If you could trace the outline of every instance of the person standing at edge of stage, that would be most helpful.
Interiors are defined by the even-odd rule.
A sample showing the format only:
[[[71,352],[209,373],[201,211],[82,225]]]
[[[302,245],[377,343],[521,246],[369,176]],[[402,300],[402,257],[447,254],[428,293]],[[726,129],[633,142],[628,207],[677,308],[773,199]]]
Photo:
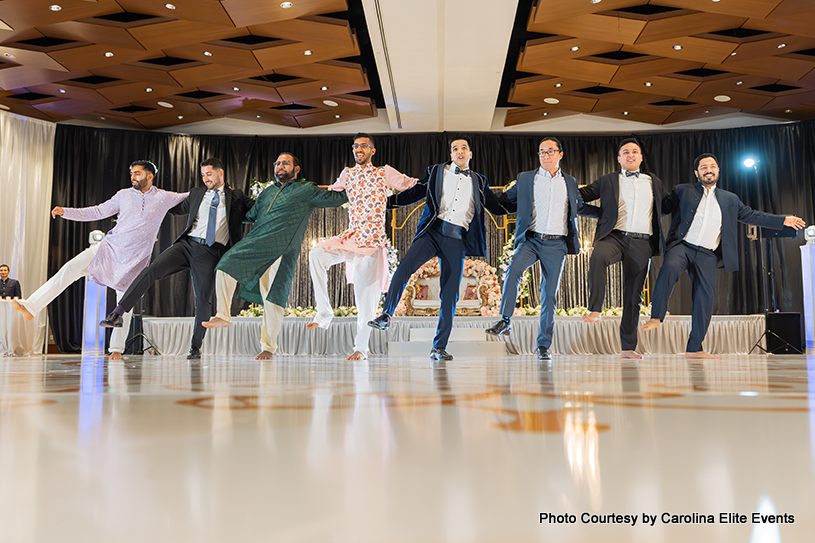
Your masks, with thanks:
[[[454,359],[446,350],[457,303],[465,255],[486,256],[485,206],[493,215],[512,213],[501,204],[490,188],[486,177],[469,169],[469,163],[472,157],[471,142],[467,136],[455,136],[450,140],[451,162],[429,166],[424,176],[412,189],[389,197],[388,208],[406,206],[424,198],[426,204],[411,246],[397,267],[383,305],[383,313],[368,323],[371,327],[386,330],[407,283],[413,273],[434,256],[440,258],[440,315],[430,355],[433,360],[445,361]]]
[[[21,287],[19,281],[9,278],[10,270],[7,264],[2,264],[0,267],[0,298],[22,298]]]
[[[537,339],[537,355],[539,360],[551,360],[550,350],[553,336],[557,292],[566,254],[577,254],[580,246],[578,237],[577,214],[584,210],[585,205],[579,191],[576,179],[560,170],[560,162],[563,156],[561,142],[554,137],[547,136],[540,141],[538,152],[540,167],[534,170],[519,173],[516,184],[501,196],[501,201],[506,205],[517,206],[515,250],[505,277],[500,310],[503,318],[485,331],[491,335],[509,335],[511,331],[511,320],[517,299],[518,286],[525,270],[540,260],[542,276],[540,288],[541,298],[540,329]]]
[[[200,350],[206,330],[201,324],[212,316],[212,297],[215,287],[215,267],[223,253],[242,237],[243,218],[255,202],[251,198],[225,184],[223,163],[218,158],[208,158],[200,164],[201,177],[206,187],[195,187],[190,190],[189,197],[171,210],[171,214],[188,214],[187,224],[180,236],[145,269],[140,273],[127,290],[117,306],[99,325],[111,328],[117,328],[123,325],[122,315],[130,311],[146,291],[154,282],[184,270],[189,270],[192,279],[195,304],[195,322],[188,359],[198,359],[201,355]]]
[[[643,332],[660,327],[666,314],[668,301],[676,283],[684,272],[688,272],[692,290],[692,326],[685,354],[689,359],[718,359],[719,357],[701,350],[712,315],[719,262],[727,272],[738,271],[737,221],[779,231],[785,226],[799,230],[805,227],[804,221],[798,217],[777,215],[756,211],[743,204],[735,194],[717,187],[720,171],[717,158],[713,154],[703,153],[694,160],[695,184],[678,184],[663,202],[663,213],[673,215],[667,242],[667,249],[654,289],[651,319],[641,326]]]
[[[239,294],[241,298],[264,307],[261,335],[261,350],[255,360],[269,360],[277,350],[277,339],[282,326],[284,308],[288,298],[300,249],[311,214],[317,208],[339,207],[349,200],[344,192],[327,191],[318,187],[314,182],[296,179],[300,169],[299,161],[290,151],[279,154],[274,166],[275,181],[263,191],[245,218],[253,224],[252,230],[223,256],[216,267],[217,315],[203,324],[205,328],[228,327],[231,323],[231,303],[237,280],[242,285]]]
[[[623,274],[623,310],[620,325],[621,357],[625,359],[642,359],[636,351],[639,316],[642,291],[649,269],[650,257],[664,254],[665,241],[661,226],[662,202],[666,195],[664,184],[657,176],[639,171],[643,158],[641,147],[636,139],[630,138],[619,143],[617,160],[622,170],[605,175],[579,190],[585,202],[600,199],[600,215],[595,234],[593,249],[589,264],[589,314],[582,317],[585,322],[599,322],[606,290],[607,267],[622,260]]]
[[[406,176],[389,166],[373,167],[372,158],[376,151],[374,140],[369,134],[359,133],[353,139],[352,149],[356,164],[353,168],[344,168],[337,181],[327,190],[346,191],[350,204],[348,229],[339,235],[319,243],[309,252],[309,267],[316,299],[317,315],[307,327],[310,331],[317,327],[328,328],[333,318],[333,312],[328,295],[327,276],[328,268],[345,261],[347,282],[354,284],[354,294],[358,312],[354,351],[346,360],[367,360],[369,338],[371,330],[366,323],[374,318],[381,291],[386,291],[388,286],[387,238],[385,230],[386,208],[389,189],[402,191],[412,188],[419,179]]]
[[[68,220],[88,222],[100,220],[119,214],[116,224],[101,242],[86,249],[62,266],[58,272],[25,300],[14,301],[12,306],[30,321],[67,287],[79,278],[86,276],[95,283],[115,289],[119,301],[136,276],[148,265],[159,228],[166,213],[186,198],[189,193],[177,193],[159,189],[152,184],[157,170],[152,162],[145,160],[136,160],[130,166],[131,188],[120,190],[109,200],[99,205],[85,208],[63,208],[57,205],[51,212],[52,218],[60,216]],[[130,322],[131,311],[123,315],[123,327],[114,330],[110,339],[110,360],[119,360],[124,349]]]

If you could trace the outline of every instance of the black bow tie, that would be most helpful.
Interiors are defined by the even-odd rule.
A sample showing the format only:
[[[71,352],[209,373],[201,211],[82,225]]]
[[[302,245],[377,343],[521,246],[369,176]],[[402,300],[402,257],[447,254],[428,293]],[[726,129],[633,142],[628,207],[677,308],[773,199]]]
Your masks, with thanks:
[[[633,171],[625,170],[625,176],[628,177],[635,176],[633,177],[638,177],[640,172],[638,171]]]
[[[463,174],[467,176],[469,176],[471,173],[470,169],[460,169],[457,165],[456,168],[455,173],[458,174]]]

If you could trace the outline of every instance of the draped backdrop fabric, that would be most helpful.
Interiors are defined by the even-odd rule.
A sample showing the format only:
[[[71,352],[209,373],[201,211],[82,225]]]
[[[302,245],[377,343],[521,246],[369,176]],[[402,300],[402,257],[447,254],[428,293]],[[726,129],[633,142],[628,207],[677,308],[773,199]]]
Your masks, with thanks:
[[[160,168],[154,183],[165,190],[184,191],[200,183],[199,162],[212,155],[224,160],[227,183],[246,192],[253,179],[266,180],[272,177],[272,164],[280,152],[290,151],[300,158],[302,176],[324,186],[333,182],[345,166],[352,166],[353,125],[349,125],[348,134],[333,136],[202,136],[57,125],[52,205],[79,207],[95,205],[111,197],[120,188],[129,186],[128,166],[135,159],[150,159]],[[638,135],[645,157],[643,168],[661,177],[668,186],[693,181],[693,159],[702,152],[717,154],[722,171],[719,186],[737,194],[745,204],[762,211],[797,215],[813,223],[813,178],[815,174],[815,121],[779,125],[680,133],[658,133]],[[539,166],[536,150],[543,133],[527,134],[472,133],[473,169],[487,176],[493,187],[506,185],[522,172]],[[740,270],[732,275],[720,272],[714,313],[742,315],[764,312],[759,250],[767,250],[767,242],[747,241],[743,225],[740,234]],[[389,164],[407,175],[421,177],[426,166],[449,160],[449,133],[375,135],[375,165]],[[585,184],[610,171],[618,170],[616,143],[632,134],[583,135],[554,133],[563,145],[562,169]],[[344,231],[348,221],[346,209],[316,210],[306,233],[289,300],[291,306],[315,305],[305,255],[315,242]],[[775,261],[780,311],[802,311],[802,281],[798,246],[803,242],[800,237],[775,241]],[[156,316],[191,316],[193,299],[189,275],[182,272],[151,287],[143,300],[143,313]],[[62,352],[77,351],[81,336],[82,286],[79,282],[51,305],[50,312],[55,339]],[[74,223],[57,219],[51,229],[48,270],[50,274],[85,247],[89,230],[110,228],[110,220],[93,223]],[[567,258],[561,283],[559,307],[587,305],[585,276],[589,252]],[[415,206],[388,213],[388,234],[396,227],[393,241],[402,257],[410,245],[421,210],[408,217]],[[506,218],[487,218],[488,260],[493,266],[513,225],[502,231]],[[343,267],[335,266],[329,275],[330,295],[335,306],[354,304],[352,289],[345,284]],[[160,231],[153,257],[169,246],[183,227],[183,218],[167,217]],[[690,284],[685,277],[676,287],[668,310],[673,314],[690,314]],[[619,270],[611,271],[606,305],[619,305]],[[593,220],[581,220],[581,241],[586,247],[593,238]],[[748,154],[759,160],[757,170],[744,168],[740,163]],[[649,284],[653,284],[662,258],[653,258]],[[530,302],[537,305],[538,294],[533,291]]]
[[[21,284],[23,297],[30,295],[48,278],[46,261],[49,245],[50,210],[56,124],[0,111],[0,216],[2,220],[3,233],[0,237],[0,263],[9,265],[11,278],[18,279]],[[38,319],[33,343],[30,347],[35,352],[41,352],[46,335],[46,313],[42,312]]]

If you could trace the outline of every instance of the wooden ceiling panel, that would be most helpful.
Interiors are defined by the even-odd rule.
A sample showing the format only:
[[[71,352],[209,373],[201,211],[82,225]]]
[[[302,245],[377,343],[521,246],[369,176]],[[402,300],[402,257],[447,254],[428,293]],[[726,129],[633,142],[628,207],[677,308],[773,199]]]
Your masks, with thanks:
[[[219,26],[234,26],[228,14],[219,1],[215,0],[173,0],[172,5],[176,8],[171,10],[166,7],[167,0],[116,0],[125,11],[153,15],[163,17],[171,17],[183,20]]]
[[[665,95],[653,95],[644,93],[632,92],[625,92],[599,98],[592,111],[594,113],[601,111],[614,110],[624,110],[643,105],[659,101],[671,99],[671,96]]]
[[[78,19],[122,11],[118,3],[114,0],[72,1],[59,3],[62,9],[58,11],[49,10],[49,6],[55,4],[54,0],[2,0],[0,4],[0,20],[12,29],[17,30],[28,27],[38,27]]]
[[[663,122],[663,124],[711,118],[729,114],[737,113],[738,109],[716,106],[707,106],[703,107],[674,112],[667,118]]]
[[[634,107],[623,111],[617,110],[609,110],[598,112],[594,115],[622,120],[640,122],[652,124],[662,124],[671,114],[671,112],[658,110],[644,107]]]
[[[101,105],[99,101],[86,101],[74,99],[67,99],[62,101],[40,104],[33,107],[39,110],[48,113],[54,113],[70,117],[78,115],[91,113],[110,106],[109,102],[102,100],[106,105]]]
[[[43,27],[49,37],[74,40],[83,42],[104,44],[114,48],[140,50],[146,49],[125,29],[109,26],[78,21],[68,21]]]
[[[708,0],[659,0],[660,5],[707,12],[717,14],[748,18],[752,17],[763,18],[774,12],[782,0],[748,0],[726,1],[721,2]]]
[[[375,116],[375,109],[373,114],[367,114],[352,112],[321,112],[298,115],[295,117],[301,128],[307,128],[337,123],[342,123],[351,121],[368,119]],[[332,182],[329,180],[324,180],[328,183]],[[349,128],[350,132],[354,128]]]
[[[25,87],[50,82],[63,81],[63,80],[91,75],[88,71],[69,72],[48,70],[33,68],[26,66],[14,66],[0,70],[0,88],[9,89]]]
[[[528,29],[534,32],[546,32],[542,30],[535,30],[541,25],[547,25],[554,21],[566,20],[581,16],[599,12],[633,6],[644,3],[640,1],[624,0],[607,0],[601,3],[554,0],[539,0],[530,14]]]
[[[326,99],[332,99],[337,95],[368,90],[368,86],[355,86],[338,83],[332,83],[329,85],[324,81],[308,81],[299,83],[277,87],[278,92],[285,102],[302,102],[305,100],[317,99],[321,100]],[[326,86],[328,90],[321,90]]]
[[[132,28],[129,31],[140,44],[148,50],[154,51],[221,39],[236,37],[245,35],[245,30],[227,26],[203,25],[195,21],[177,20]]]
[[[198,66],[171,71],[171,76],[183,87],[193,87],[212,84],[225,80],[235,80],[258,75],[258,70],[238,67],[213,64],[208,65]]]
[[[594,14],[588,14],[561,19],[546,19],[538,23],[530,24],[529,30],[534,32],[565,35],[589,39],[606,41],[611,43],[618,42],[625,44],[634,44],[645,28],[647,21],[628,19],[615,19],[615,25],[609,25],[610,17],[606,15]]]
[[[655,78],[656,76],[667,75],[672,73],[701,68],[703,63],[692,61],[678,59],[662,58],[657,58],[647,61],[621,65],[612,79],[611,83],[621,82],[635,80],[642,82]]]
[[[618,81],[616,78],[611,81],[610,86],[638,92],[651,93],[662,96],[670,96],[676,98],[686,98],[699,86],[700,82],[683,79],[679,79],[667,76],[651,76],[640,79],[627,79]],[[651,83],[651,86],[645,86],[645,82]]]
[[[142,82],[144,87],[157,86],[176,87],[181,88],[178,83],[169,72],[140,66],[122,65],[117,65],[97,67],[92,70],[93,75],[98,75],[126,80]]]
[[[87,46],[61,50],[47,53],[60,64],[69,70],[91,69],[141,60],[145,58],[150,58],[151,54],[147,51],[113,47],[106,45],[87,45]],[[113,57],[108,57],[106,53],[113,53]]]
[[[342,43],[346,47],[353,47],[355,43],[353,33],[349,23],[343,20],[327,17],[314,16],[298,19],[286,20],[286,21],[249,26],[248,30],[254,35],[274,37],[303,42],[328,44],[333,45]]]
[[[281,104],[284,102],[276,88],[260,84],[254,83],[249,80],[235,80],[235,81],[223,83],[217,83],[199,86],[200,90],[225,93],[234,93],[238,92],[245,98],[252,100],[257,100],[271,102]],[[236,86],[239,90],[237,91],[233,90]]]
[[[346,11],[348,8],[345,0],[296,0],[291,8],[287,9],[281,8],[281,2],[265,0],[222,0],[221,3],[236,27],[247,27],[253,25],[287,20],[307,16]]]
[[[67,72],[69,70],[53,58],[44,52],[28,50],[15,47],[4,46],[0,46],[0,55],[17,64],[22,65],[28,68],[46,70]]]
[[[750,59],[745,61],[731,60],[721,64],[711,64],[706,66],[716,69],[721,69],[734,72],[766,76],[795,81],[805,76],[812,70],[813,66],[812,62],[779,56]]]
[[[174,85],[159,85],[138,81],[97,89],[96,92],[103,96],[113,104],[126,104],[147,99],[152,96],[164,96],[179,92],[181,91],[181,87],[174,82]],[[152,89],[149,93],[146,89]]]
[[[169,56],[201,61],[209,63],[220,64],[254,70],[260,72],[262,68],[250,50],[211,44],[196,44],[164,49],[164,53]],[[211,53],[211,55],[205,55],[205,52]]]
[[[105,114],[101,114],[98,112],[93,113],[76,115],[71,118],[83,122],[88,122],[96,124],[101,123],[110,128],[144,129],[145,128],[134,119],[130,117],[118,115],[113,115],[109,113]],[[134,157],[135,159],[140,157]]]
[[[811,11],[813,6],[811,0],[781,0],[773,11],[766,15],[754,15],[751,17],[759,17],[771,19],[777,19],[792,18],[812,12]]]
[[[767,109],[754,112],[746,112],[753,114],[788,121],[811,120],[815,119],[815,106],[811,105],[805,105],[801,104],[791,108]]]
[[[811,11],[807,13],[802,13],[789,17],[774,19],[749,19],[744,26],[748,28],[786,34],[810,37],[815,37],[815,14]]]
[[[768,96],[757,94],[753,94],[731,90],[724,94],[716,85],[712,85],[708,82],[703,84],[693,93],[687,99],[709,105],[719,105],[736,109],[755,110],[760,109],[769,102],[772,98]],[[722,102],[714,99],[717,97],[729,97],[730,101]]]
[[[577,113],[548,107],[520,107],[511,109],[507,113],[504,122],[505,127],[513,126],[526,123],[542,121],[578,115]]]
[[[145,129],[154,129],[185,124],[207,120],[212,118],[206,110],[199,106],[199,111],[192,113],[177,114],[176,112],[164,112],[152,115],[141,116],[136,119]]]
[[[265,70],[276,70],[292,66],[302,65],[305,58],[310,62],[317,62],[360,55],[357,44],[351,47],[341,44],[336,47],[324,44],[296,43],[287,42],[277,46],[273,45],[270,47],[254,51],[255,56]],[[310,55],[305,54],[306,51],[312,51]]]
[[[249,99],[241,96],[242,97],[230,97],[226,99],[203,103],[201,105],[208,113],[214,117],[226,116],[245,111],[253,111],[272,107],[280,104],[269,101]]]
[[[364,69],[358,64],[335,60],[330,60],[311,64],[304,64],[293,66],[289,66],[275,71],[282,74],[355,86],[368,87],[368,81]]]
[[[725,60],[722,64],[727,64],[733,62],[744,62],[756,58],[765,57],[778,56],[797,51],[815,48],[815,38],[786,35],[765,40],[751,42],[742,44],[735,50],[736,54]]]
[[[662,41],[656,41],[640,45],[628,46],[627,50],[639,53],[685,60],[706,63],[720,63],[725,61],[736,48],[738,44],[688,36],[686,37]],[[683,48],[678,50],[673,47],[680,46]]]
[[[29,91],[36,93],[58,96],[67,100],[80,101],[91,103],[95,103],[98,109],[104,109],[108,107],[112,104],[108,99],[93,88],[86,88],[59,83],[46,83],[38,85],[32,85],[25,88]]]
[[[263,110],[247,111],[240,111],[226,116],[232,118],[267,124],[272,124],[296,128],[300,127],[293,115],[286,115],[267,109]]]
[[[772,99],[763,107],[759,110],[768,110],[781,109],[796,108],[802,105],[808,105],[815,106],[815,91],[807,89],[806,91],[793,93],[783,96],[779,96]]]
[[[197,103],[181,100],[176,97],[169,95],[170,96],[158,97],[133,102],[131,105],[154,109],[152,111],[139,113],[131,115],[137,117],[164,114],[175,116],[181,115],[191,117],[204,114],[209,115],[203,107]],[[165,108],[158,103],[160,102],[172,104],[173,108]],[[111,113],[116,115],[116,112]]]
[[[35,28],[22,28],[21,30],[15,31],[12,30],[8,31],[4,31],[0,30],[0,44],[7,44],[23,40],[33,39],[42,37],[44,35]]]
[[[670,39],[671,40],[689,35],[740,27],[748,19],[744,18],[717,15],[709,13],[699,12],[651,21],[649,21],[635,43],[643,43],[658,42]]]
[[[337,95],[330,98],[339,105],[335,107],[329,106],[323,103],[322,99],[304,100],[298,103],[316,108],[316,110],[322,110],[330,112],[333,114],[348,114],[363,115],[369,117],[373,117],[377,116],[377,111],[375,106],[370,98],[352,95]],[[302,114],[294,113],[298,118]],[[317,111],[311,109],[309,113]]]

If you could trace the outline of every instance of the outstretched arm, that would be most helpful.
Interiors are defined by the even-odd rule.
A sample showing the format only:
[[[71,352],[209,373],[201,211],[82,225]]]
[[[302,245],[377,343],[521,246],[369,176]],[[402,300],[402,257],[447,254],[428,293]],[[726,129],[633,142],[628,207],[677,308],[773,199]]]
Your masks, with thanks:
[[[346,166],[343,170],[340,175],[337,179],[333,184],[328,186],[326,190],[339,192],[344,191],[347,185],[348,169]]]
[[[65,219],[74,221],[85,222],[100,220],[116,215],[120,212],[120,191],[115,194],[112,198],[98,205],[84,208],[64,208],[57,206],[51,212],[53,219],[57,216],[61,216]]]
[[[389,209],[396,208],[412,204],[422,199],[427,196],[428,183],[429,183],[432,167],[428,167],[423,178],[420,180],[410,189],[391,196],[388,198],[387,207]]]
[[[313,189],[309,199],[312,206],[319,208],[339,207],[348,202],[347,194],[344,192],[338,192],[322,189],[313,184]]]
[[[384,165],[384,173],[386,185],[390,188],[400,191],[400,192],[408,190],[414,187],[419,181],[419,179],[408,176],[400,172],[388,165]]]

